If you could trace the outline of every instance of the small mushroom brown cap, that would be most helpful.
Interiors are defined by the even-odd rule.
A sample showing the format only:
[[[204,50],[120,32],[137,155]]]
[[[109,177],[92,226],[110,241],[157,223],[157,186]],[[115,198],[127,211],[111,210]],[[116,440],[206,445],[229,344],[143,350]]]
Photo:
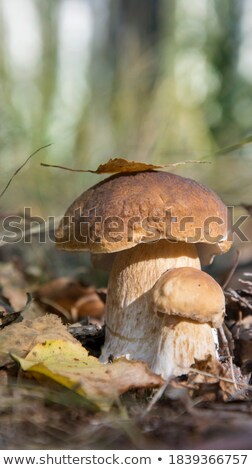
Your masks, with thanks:
[[[227,207],[214,192],[193,180],[166,172],[156,171],[147,171],[136,173],[124,173],[112,176],[106,179],[87,190],[74,201],[61,221],[56,234],[56,241],[58,248],[65,250],[88,251],[95,253],[104,253],[121,251],[133,247],[142,242],[151,242],[163,239],[193,243],[206,243],[216,247],[216,253],[222,251],[219,247],[226,251],[230,248],[231,242],[226,243],[228,238],[227,227]],[[212,220],[212,216],[219,219]],[[86,216],[86,221],[81,218]]]
[[[201,323],[209,323],[212,327],[216,328],[220,327],[223,321],[225,310],[225,298],[221,287],[213,278],[206,273],[194,268],[186,267],[169,270],[163,274],[151,291],[151,300],[154,310],[163,314],[177,316],[192,320]]]

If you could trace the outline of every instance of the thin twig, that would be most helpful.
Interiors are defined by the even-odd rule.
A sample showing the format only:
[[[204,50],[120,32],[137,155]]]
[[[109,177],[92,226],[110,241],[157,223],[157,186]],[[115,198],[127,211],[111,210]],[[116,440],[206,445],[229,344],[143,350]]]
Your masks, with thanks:
[[[0,198],[2,197],[7,190],[15,176],[20,172],[30,159],[34,156],[40,151],[52,145],[52,143],[45,145],[39,148],[30,155],[29,156],[17,170],[15,170],[15,171],[8,182],[5,187],[0,194]]]
[[[60,165],[48,164],[41,162],[40,165],[44,167],[46,167],[55,168],[72,172],[81,172],[85,173],[89,172],[92,173],[96,173],[96,171],[91,170],[75,169],[67,167],[62,166]]]
[[[238,150],[244,146],[251,143],[252,141],[252,135],[249,135],[249,136],[239,142],[226,147],[222,148],[217,151],[213,153],[209,154],[201,158],[208,158],[212,156],[222,156],[226,154],[230,153],[236,150]]]
[[[232,379],[234,383],[234,387],[236,391],[238,389],[235,377],[234,371],[233,358],[230,352],[228,341],[225,333],[222,325],[218,330],[222,341],[223,347],[229,362]],[[227,277],[222,286],[223,291],[225,290],[232,278],[234,274],[239,263],[240,252],[241,251],[237,250],[233,265]]]
[[[169,383],[169,381],[165,381],[163,385],[160,387],[151,400],[148,406],[143,414],[144,415],[145,415],[150,412],[155,404],[160,400],[166,389]]]
[[[230,353],[228,342],[222,325],[219,329],[218,328],[220,334],[224,349],[225,349],[227,356],[227,357],[229,361],[231,374],[234,385],[235,390],[237,390],[238,389],[235,377],[233,363],[233,358]]]
[[[246,384],[239,382],[235,382],[232,380],[225,377],[220,377],[222,376],[212,374],[195,368],[190,367],[189,370],[191,372],[197,373],[207,377],[213,378],[235,385],[235,384],[245,389],[252,390],[252,385]]]
[[[246,299],[242,297],[234,290],[230,288],[229,288],[227,292],[228,293],[230,294],[232,299],[243,304],[243,306],[247,307],[251,310],[252,310],[252,306]]]
[[[239,278],[238,281],[243,284],[245,285],[249,285],[251,288],[252,284],[252,281],[248,280],[245,280],[241,278]]]
[[[237,250],[236,253],[235,259],[232,267],[225,281],[222,286],[222,289],[225,290],[228,285],[230,281],[233,276],[234,272],[235,272],[238,265],[239,264],[240,252],[241,251]]]

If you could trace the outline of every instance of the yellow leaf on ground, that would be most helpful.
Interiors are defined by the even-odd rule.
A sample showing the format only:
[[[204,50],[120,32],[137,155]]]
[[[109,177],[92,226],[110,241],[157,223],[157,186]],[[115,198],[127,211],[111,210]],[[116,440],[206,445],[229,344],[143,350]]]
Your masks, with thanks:
[[[151,372],[146,364],[142,362],[133,361],[129,361],[123,358],[118,360],[111,364],[101,364],[98,359],[88,355],[88,352],[78,343],[74,343],[67,341],[58,340],[54,341],[46,341],[35,346],[24,359],[13,356],[20,364],[22,369],[41,381],[48,378],[64,386],[73,390],[93,402],[101,409],[108,410],[121,394],[131,389],[142,388],[151,388],[158,387],[163,384],[162,378]]]
[[[57,316],[53,314],[49,314],[32,320],[26,319],[19,323],[13,323],[0,330],[0,366],[3,366],[11,361],[10,354],[15,354],[21,357],[25,357],[34,346],[38,343],[42,343],[47,340],[54,340],[61,339],[78,343],[67,330],[67,328]]]

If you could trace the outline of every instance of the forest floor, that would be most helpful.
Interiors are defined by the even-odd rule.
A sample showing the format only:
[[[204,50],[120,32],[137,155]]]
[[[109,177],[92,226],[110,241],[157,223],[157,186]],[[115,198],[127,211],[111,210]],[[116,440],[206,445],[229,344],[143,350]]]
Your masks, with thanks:
[[[241,282],[241,290],[226,289],[227,315],[225,321],[225,335],[228,345],[220,341],[222,364],[218,365],[212,358],[205,362],[196,364],[189,374],[165,383],[142,363],[132,362],[130,371],[123,362],[100,366],[97,359],[104,339],[104,307],[106,299],[106,290],[88,286],[73,278],[58,278],[41,284],[17,262],[1,262],[0,267],[0,396],[0,449],[252,449],[252,388],[251,384],[252,356],[252,274],[246,273]],[[70,374],[64,368],[59,372],[48,359],[51,347],[56,355],[63,344],[65,362],[87,350],[86,361],[97,379],[95,386],[86,372],[78,369],[81,379],[77,380],[73,362],[67,364]],[[108,369],[112,372],[109,381],[103,381]],[[102,394],[98,384],[99,379],[105,385]],[[232,353],[233,367],[226,351]],[[47,356],[40,352],[43,345],[47,351]]]

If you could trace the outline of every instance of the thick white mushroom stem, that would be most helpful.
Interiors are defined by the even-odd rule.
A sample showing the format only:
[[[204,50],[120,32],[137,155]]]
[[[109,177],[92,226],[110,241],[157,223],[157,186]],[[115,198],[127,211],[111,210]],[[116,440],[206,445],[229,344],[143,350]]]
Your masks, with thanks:
[[[195,360],[204,360],[210,355],[216,358],[216,349],[213,334],[213,330],[208,323],[200,323],[188,319],[184,319],[180,317],[164,315],[163,324],[157,350],[154,356],[153,362],[151,367],[154,372],[161,375],[166,380],[173,376],[177,376],[188,373],[189,369],[195,362]]]
[[[220,327],[223,321],[225,310],[225,297],[219,284],[208,274],[192,267],[183,267],[168,271],[161,276],[150,293],[150,302],[159,317],[164,320],[160,332],[160,337],[156,351],[153,357],[152,367],[153,371],[162,375],[166,380],[170,377],[188,373],[190,367],[197,360],[205,360],[209,355],[216,358],[216,351],[214,337],[214,327]]]
[[[107,361],[110,355],[117,357],[128,354],[131,359],[145,360],[151,367],[153,356],[156,352],[163,320],[155,314],[149,300],[148,293],[163,273],[172,268],[187,266],[200,269],[200,264],[195,246],[191,244],[180,242],[173,243],[166,240],[161,240],[154,243],[140,244],[131,249],[117,253],[112,269],[109,282],[106,309],[106,327],[105,342],[100,360]]]

